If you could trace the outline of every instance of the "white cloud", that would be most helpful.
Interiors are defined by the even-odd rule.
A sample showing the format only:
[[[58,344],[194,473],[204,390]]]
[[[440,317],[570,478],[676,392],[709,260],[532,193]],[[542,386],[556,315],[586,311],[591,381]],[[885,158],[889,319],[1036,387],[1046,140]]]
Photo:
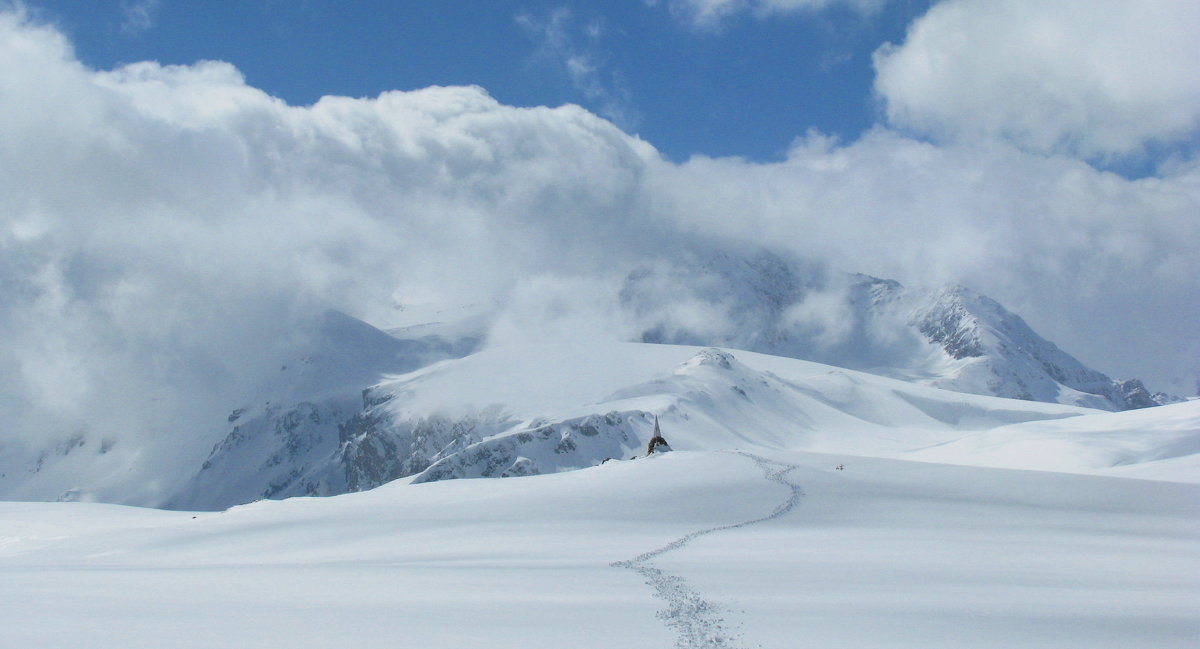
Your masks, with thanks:
[[[876,90],[885,103],[889,122],[943,140],[1000,137],[1033,152],[1060,152],[1089,158],[1138,153],[1147,142],[1195,138],[1200,128],[1200,75],[1194,70],[1200,55],[1200,4],[1192,0],[1095,0],[1087,2],[1063,0],[945,0],[911,25],[905,43],[876,51]]]
[[[1200,317],[1200,227],[1200,164],[1179,169],[1176,176],[1130,181],[1069,158],[1032,155],[1002,144],[940,146],[919,142],[882,128],[845,147],[817,134],[798,141],[786,161],[775,164],[749,164],[736,159],[697,158],[664,172],[649,189],[665,214],[686,215],[687,222],[715,236],[774,243],[836,267],[917,284],[960,283],[985,292],[1026,317],[1034,328],[1096,368],[1120,376],[1140,376],[1165,390],[1168,376],[1185,380],[1175,390],[1190,391],[1189,379],[1200,366],[1200,345],[1188,330]]]
[[[668,6],[673,15],[698,29],[707,30],[719,29],[724,22],[740,14],[750,14],[760,19],[782,14],[822,11],[839,5],[864,14],[868,14],[879,10],[889,0],[669,0]]]
[[[574,342],[582,340],[607,340],[632,337],[636,331],[629,322],[625,322],[617,301],[620,277],[603,272],[594,272],[586,275],[536,274],[515,284],[512,290],[503,296],[504,306],[487,333],[488,344],[497,345]]]
[[[857,323],[856,318],[844,290],[830,290],[808,294],[803,301],[789,308],[785,315],[786,320],[790,326],[795,327],[811,336],[816,346],[820,348],[829,348],[845,343],[850,337]]]
[[[0,407],[4,439],[70,435],[83,427],[99,436],[145,439],[180,430],[196,452],[207,451],[227,414],[295,342],[312,312],[330,306],[383,324],[394,302],[510,300],[511,309],[492,334],[501,339],[518,336],[527,321],[538,335],[624,336],[627,324],[604,316],[623,273],[648,260],[666,265],[694,240],[767,244],[829,262],[837,267],[915,282],[957,281],[984,291],[1031,318],[1031,324],[1099,369],[1125,376],[1193,378],[1196,369],[1200,263],[1200,165],[1183,160],[1165,177],[1132,182],[1064,157],[1031,156],[1004,145],[932,145],[881,129],[845,146],[815,134],[797,142],[786,161],[773,164],[702,158],[672,165],[645,143],[579,107],[517,108],[501,105],[479,88],[431,88],[364,99],[327,97],[309,107],[291,107],[246,84],[236,69],[222,62],[170,67],[145,62],[108,72],[90,71],[77,61],[62,34],[10,13],[0,17],[0,317]],[[670,317],[684,324],[723,326],[713,314],[688,307]],[[819,326],[820,312],[803,317]]]
[[[245,397],[236,395],[267,373],[312,311],[329,306],[369,317],[389,312],[393,299],[484,298],[504,294],[519,279],[552,269],[563,273],[601,267],[637,228],[637,188],[651,148],[579,107],[518,109],[500,105],[479,88],[434,88],[364,100],[329,97],[308,108],[290,107],[252,87],[229,64],[210,62],[185,67],[140,63],[110,72],[92,72],[76,61],[62,34],[9,12],[0,17],[0,196],[0,359],[8,369],[0,378],[5,434],[67,435],[84,426],[100,435],[149,435],[164,428],[219,432],[220,414]]]

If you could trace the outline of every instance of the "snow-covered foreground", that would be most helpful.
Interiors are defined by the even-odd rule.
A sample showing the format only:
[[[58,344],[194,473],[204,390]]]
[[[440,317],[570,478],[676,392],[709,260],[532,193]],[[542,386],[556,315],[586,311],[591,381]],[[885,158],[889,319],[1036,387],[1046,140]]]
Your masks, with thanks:
[[[520,478],[390,484],[371,491],[334,497],[257,502],[218,513],[173,512],[84,503],[0,503],[0,624],[4,646],[23,647],[423,647],[573,647],[1195,647],[1200,640],[1200,485],[1068,474],[982,468],[841,455],[755,450],[754,455],[722,451],[680,452],[571,472]]]

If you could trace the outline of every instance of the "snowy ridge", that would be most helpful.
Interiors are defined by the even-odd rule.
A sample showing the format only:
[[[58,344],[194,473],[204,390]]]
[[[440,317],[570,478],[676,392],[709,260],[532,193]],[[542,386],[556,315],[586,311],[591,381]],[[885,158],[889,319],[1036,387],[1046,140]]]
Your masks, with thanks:
[[[926,380],[928,384],[950,389],[1029,400],[1066,403],[1096,408],[1123,410],[1158,406],[1171,400],[1165,395],[1151,395],[1139,380],[1116,381],[1097,371],[1088,368],[1050,342],[1037,335],[1022,319],[987,297],[960,286],[951,286],[935,292],[926,292],[909,320],[932,342],[939,345],[951,359],[961,362],[952,375]]]
[[[652,415],[644,412],[614,412],[601,415],[591,415],[553,423],[535,423],[473,444],[457,452],[446,454],[413,478],[413,483],[461,478],[526,476],[589,467],[613,458],[620,459],[634,452],[644,434],[638,434],[634,429],[643,428]]]
[[[694,253],[676,266],[649,266],[630,272],[620,293],[622,307],[642,326],[641,341],[648,342],[728,347],[809,360],[901,378],[956,391],[1113,410],[1149,407],[1174,400],[1165,394],[1151,395],[1138,379],[1118,381],[1089,368],[1031,330],[1025,322],[993,300],[958,285],[939,289],[907,288],[895,281],[833,272],[765,251],[738,256],[724,252]]]
[[[1111,462],[1080,463],[1077,459],[1096,446],[1088,426],[1108,420],[1091,409],[963,394],[799,360],[718,349],[632,343],[602,345],[542,345],[496,348],[391,378],[363,391],[357,408],[335,400],[302,406],[256,430],[261,448],[249,443],[250,435],[219,447],[195,480],[171,506],[215,509],[252,499],[362,491],[405,477],[412,484],[462,478],[527,476],[579,469],[644,454],[657,415],[670,446],[679,450],[750,449],[792,449],[882,457],[909,457],[962,463],[1093,472],[1194,453],[1187,441],[1200,439],[1200,415],[1189,410],[1174,420],[1174,436],[1108,436]],[[969,453],[948,451],[987,432],[1059,421],[1075,445],[1069,457],[1044,453],[1013,464],[1006,444],[979,445]],[[1180,406],[1145,410],[1141,420],[1147,428]]]
[[[670,446],[680,450],[749,449],[798,449],[879,457],[914,457],[962,463],[1092,472],[1123,471],[1133,476],[1190,479],[1174,466],[1187,466],[1196,432],[1194,409],[1147,409],[1138,430],[1160,430],[1169,412],[1187,412],[1172,434],[1127,436],[1114,429],[1103,453],[1088,430],[1111,426],[1101,419],[1079,417],[1097,411],[1063,405],[964,394],[802,360],[740,351],[645,343],[565,343],[496,347],[454,359],[467,351],[439,337],[399,340],[342,314],[326,314],[308,348],[280,364],[279,377],[222,418],[223,428],[204,455],[179,454],[168,462],[138,464],[83,436],[33,458],[0,447],[0,484],[7,498],[95,500],[188,509],[219,509],[259,499],[338,494],[369,489],[403,477],[423,483],[455,478],[532,475],[584,468],[643,453],[657,415]],[[943,338],[955,349],[1009,348],[1028,329],[993,306],[1003,326],[983,327],[986,319],[968,315],[990,305],[958,309],[966,294],[955,290],[939,301],[939,322],[975,323]],[[1062,430],[1073,441],[1058,453],[1014,460],[1011,450],[1044,433],[1033,427],[997,434],[995,443],[967,443],[980,430],[1066,418],[1096,423]],[[894,283],[872,281],[857,286],[863,303],[910,318],[908,294]],[[962,378],[995,367],[994,357],[964,355],[951,360]],[[777,276],[783,266],[768,263],[743,269],[751,275],[769,269],[772,296],[790,295],[793,285]],[[920,349],[948,353],[926,340]],[[1072,376],[1095,377],[1078,367]],[[940,386],[949,379],[924,380]]]

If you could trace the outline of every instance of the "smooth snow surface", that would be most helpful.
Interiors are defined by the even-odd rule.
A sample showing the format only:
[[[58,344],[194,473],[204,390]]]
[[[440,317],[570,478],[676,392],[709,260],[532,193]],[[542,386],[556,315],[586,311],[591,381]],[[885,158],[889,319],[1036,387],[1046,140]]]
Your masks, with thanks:
[[[216,513],[171,512],[86,503],[0,503],[0,626],[6,647],[323,648],[334,646],[461,647],[854,647],[1131,647],[1195,647],[1200,632],[1200,485],[959,466],[784,451],[741,453],[684,451],[558,474],[499,480],[456,480],[416,485],[397,482],[371,491],[334,497],[259,502]]]
[[[1105,474],[1185,482],[1200,482],[1200,399],[1134,411],[1092,414],[1066,419],[1024,422],[966,435],[954,441],[910,453],[910,457],[930,461],[1004,467]]]

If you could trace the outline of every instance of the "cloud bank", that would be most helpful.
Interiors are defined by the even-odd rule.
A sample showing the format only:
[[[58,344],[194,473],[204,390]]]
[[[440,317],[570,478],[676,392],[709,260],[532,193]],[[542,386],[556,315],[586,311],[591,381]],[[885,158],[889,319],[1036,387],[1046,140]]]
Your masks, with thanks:
[[[385,326],[396,303],[507,303],[494,334],[500,340],[564,336],[621,337],[628,332],[607,307],[622,276],[636,263],[666,263],[688,245],[771,246],[840,268],[920,283],[959,282],[990,294],[1028,317],[1033,326],[1091,365],[1117,376],[1142,376],[1156,389],[1189,391],[1200,363],[1195,324],[1200,318],[1200,164],[1183,159],[1161,177],[1130,181],[1062,155],[1036,155],[999,142],[920,142],[883,127],[845,145],[814,133],[798,139],[785,161],[771,164],[699,157],[678,165],[665,160],[647,143],[579,107],[519,108],[501,105],[479,87],[431,88],[364,99],[326,97],[310,107],[290,106],[247,84],[236,68],[216,61],[176,67],[141,62],[110,71],[89,70],[77,60],[62,33],[12,12],[0,14],[0,296],[0,433],[7,442],[69,436],[80,431],[127,440],[169,439],[202,453],[249,388],[275,373],[280,358],[302,348],[314,314],[331,307]],[[837,317],[813,304],[802,320],[836,334]]]
[[[884,101],[889,122],[941,140],[1002,138],[1032,152],[1078,155],[1091,158],[1141,153],[1147,144],[1195,137],[1200,130],[1200,79],[1194,64],[1200,60],[1200,4],[1189,0],[1050,2],[1042,0],[945,0],[911,25],[903,45],[882,47],[875,55],[876,91]]]

